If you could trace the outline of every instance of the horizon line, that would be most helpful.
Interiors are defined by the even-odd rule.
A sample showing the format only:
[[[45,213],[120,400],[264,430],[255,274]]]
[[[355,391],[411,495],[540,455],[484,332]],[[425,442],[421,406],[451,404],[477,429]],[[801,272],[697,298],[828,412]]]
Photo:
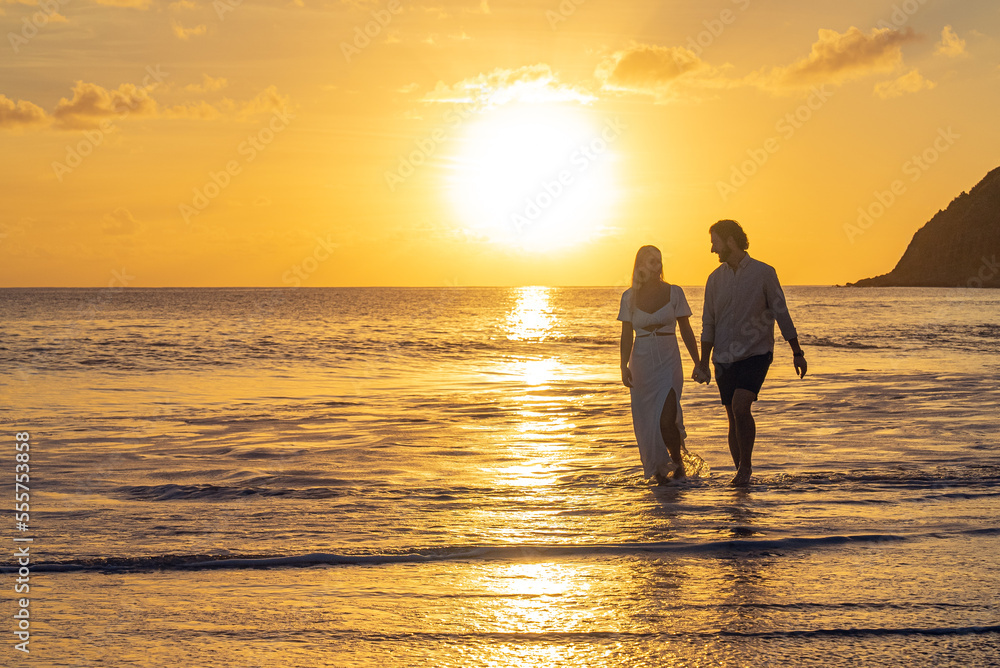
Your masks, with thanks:
[[[306,290],[315,289],[518,289],[523,288],[578,289],[605,289],[618,288],[627,289],[629,285],[555,285],[533,284],[509,285],[345,285],[297,286],[237,285],[157,286],[109,286],[105,285],[85,286],[0,286],[0,290],[108,290],[117,292],[131,290],[162,290],[205,289],[209,290],[236,289]],[[781,287],[883,287],[949,289],[954,288],[962,288],[966,286],[860,286],[845,284],[798,284],[786,283]],[[690,284],[674,283],[682,287],[697,287],[705,284]]]

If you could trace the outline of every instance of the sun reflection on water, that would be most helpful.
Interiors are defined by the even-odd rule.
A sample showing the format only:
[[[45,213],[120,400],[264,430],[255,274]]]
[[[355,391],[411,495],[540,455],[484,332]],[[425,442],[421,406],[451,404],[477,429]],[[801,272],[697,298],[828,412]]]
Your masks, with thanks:
[[[585,607],[557,605],[565,599],[586,600],[592,585],[578,564],[555,562],[515,562],[499,564],[481,584],[492,596],[487,605],[494,609],[484,616],[492,622],[490,631],[513,633],[564,632],[587,628],[587,618],[592,612]]]
[[[610,558],[531,560],[531,548],[525,548],[525,560],[484,564],[455,585],[475,595],[461,614],[472,634],[482,634],[485,642],[463,645],[463,665],[514,666],[569,665],[575,658],[583,665],[623,665],[691,666],[746,665],[745,647],[695,642],[706,638],[706,631],[733,630],[751,634],[760,627],[759,596],[768,585],[766,571],[756,561],[727,557],[707,560],[664,557],[618,559]]]
[[[527,385],[532,386],[541,386],[554,379],[557,371],[561,365],[558,359],[552,358],[529,360],[518,360],[507,365],[507,372],[518,377]]]
[[[507,315],[504,327],[508,340],[521,340],[544,339],[552,334],[554,322],[550,301],[553,289],[548,287],[536,286],[517,288],[516,293],[517,301],[511,311]]]
[[[516,398],[517,403],[512,412],[518,418],[499,439],[506,447],[508,456],[517,461],[495,469],[496,480],[506,485],[518,487],[541,487],[557,485],[569,459],[573,433],[577,425],[567,414],[566,398],[525,394]]]
[[[555,392],[564,365],[558,357],[515,358],[498,361],[497,371],[508,378],[510,386],[508,396],[510,414],[517,418],[500,437],[512,462],[493,471],[496,480],[505,486],[542,488],[557,484],[566,459],[565,450],[576,425],[568,416],[570,399]],[[516,300],[501,325],[502,334],[510,341],[544,340],[553,336],[557,322],[550,302],[555,289],[539,286],[517,288],[512,293]]]

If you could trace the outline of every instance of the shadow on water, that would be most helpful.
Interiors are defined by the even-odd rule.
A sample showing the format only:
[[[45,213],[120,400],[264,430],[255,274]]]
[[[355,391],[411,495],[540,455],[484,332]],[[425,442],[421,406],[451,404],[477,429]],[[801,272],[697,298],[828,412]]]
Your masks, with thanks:
[[[731,493],[731,503],[725,507],[731,523],[729,530],[734,539],[741,539],[748,538],[764,532],[754,527],[761,515],[760,511],[752,506],[753,493],[751,488],[734,488]]]
[[[671,517],[679,514],[684,511],[680,506],[685,501],[685,497],[689,494],[690,481],[683,481],[654,486],[651,488],[653,495],[660,504],[667,517]]]

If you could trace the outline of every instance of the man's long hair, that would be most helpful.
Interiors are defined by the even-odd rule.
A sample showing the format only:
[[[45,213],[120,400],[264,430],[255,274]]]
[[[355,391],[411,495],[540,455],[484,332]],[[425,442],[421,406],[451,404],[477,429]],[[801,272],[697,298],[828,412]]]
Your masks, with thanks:
[[[738,222],[727,219],[718,221],[710,227],[710,234],[715,233],[724,241],[728,238],[732,238],[740,249],[746,251],[750,245],[746,234]]]

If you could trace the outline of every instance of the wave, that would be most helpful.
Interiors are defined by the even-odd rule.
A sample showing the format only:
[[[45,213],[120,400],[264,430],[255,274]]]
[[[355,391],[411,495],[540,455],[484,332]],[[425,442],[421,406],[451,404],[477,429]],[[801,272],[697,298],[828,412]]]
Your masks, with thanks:
[[[182,485],[169,483],[149,486],[124,486],[116,488],[116,492],[135,499],[150,501],[168,501],[201,499],[226,500],[248,497],[283,497],[305,499],[323,499],[339,497],[345,494],[344,490],[327,487],[297,488],[248,486],[225,486],[210,484],[200,484]]]
[[[393,486],[362,487],[352,480],[314,476],[283,476],[282,480],[289,480],[312,486],[292,487],[279,482],[269,487],[261,483],[277,480],[275,476],[259,475],[245,481],[240,485],[220,485],[208,483],[192,484],[167,483],[156,485],[121,486],[114,489],[114,493],[128,498],[145,501],[173,501],[194,500],[225,501],[248,497],[281,497],[289,499],[328,499],[349,496],[403,496],[411,502],[418,499],[426,501],[455,501],[465,499],[472,501],[475,497],[489,495],[497,491],[490,488],[454,487],[408,487],[403,493]],[[324,484],[314,484],[321,480]]]
[[[831,486],[857,491],[857,495],[845,498],[826,499],[824,503],[835,505],[881,505],[899,503],[901,499],[871,498],[863,492],[888,488],[918,492],[911,501],[920,502],[932,499],[983,498],[1000,496],[1000,467],[988,466],[941,468],[931,473],[925,469],[895,470],[823,471],[757,476],[753,487],[791,493],[814,493],[816,489]],[[116,487],[111,492],[121,497],[145,501],[225,501],[248,497],[281,497],[289,499],[324,499],[348,496],[382,496],[387,493],[384,487],[361,484],[348,479],[299,475],[295,476],[256,476],[237,483],[225,485],[206,483],[187,484],[167,483],[151,485],[129,485]],[[493,487],[446,486],[408,487],[406,494],[407,499],[442,500],[460,500],[498,493]],[[299,450],[273,450],[259,448],[238,452],[231,448],[222,448],[216,453],[242,460],[272,460],[298,454]],[[607,477],[587,474],[561,477],[560,487],[614,485]],[[689,485],[729,488],[724,477],[710,478],[702,477],[690,480]],[[489,410],[476,411],[476,407],[468,407],[469,411],[485,414]]]
[[[610,337],[582,336],[560,336],[558,337],[550,337],[538,340],[545,343],[586,345],[603,346],[617,346],[620,342],[618,338]]]
[[[841,341],[823,337],[817,338],[809,338],[802,341],[803,345],[819,347],[843,348],[848,349],[881,349],[889,346],[884,346],[862,343],[852,340]]]
[[[971,335],[982,338],[1000,339],[1000,325],[990,324],[983,324],[976,327],[972,328]]]
[[[897,468],[890,470],[821,471],[778,474],[771,478],[764,476],[756,478],[763,485],[778,488],[800,489],[805,485],[833,485],[863,488],[891,486],[895,488],[917,490],[927,489],[945,492],[955,487],[979,487],[991,489],[1000,487],[1000,467],[989,465],[970,465],[951,467],[935,467],[932,471],[925,468]]]
[[[713,631],[655,632],[604,631],[588,632],[573,631],[513,632],[483,632],[477,633],[408,631],[404,633],[382,633],[334,632],[334,636],[356,637],[362,634],[369,641],[389,642],[444,641],[460,645],[473,645],[477,643],[501,643],[528,642],[569,643],[657,641],[670,641],[700,639],[714,639],[720,637],[756,639],[812,638],[837,637],[982,635],[1000,633],[1000,625],[947,627],[855,628],[832,628],[805,630],[796,629],[773,631],[743,632],[724,630]]]
[[[38,338],[20,340],[10,339],[0,351],[0,363],[26,365],[39,370],[69,370],[94,367],[132,371],[166,371],[184,368],[260,366],[264,364],[281,368],[296,364],[354,367],[358,364],[412,364],[415,358],[426,364],[474,359],[509,354],[548,354],[565,351],[585,355],[607,354],[619,345],[617,336],[565,334],[561,331],[549,331],[527,336],[515,336],[501,332],[426,332],[418,336],[400,336],[399,331],[338,332],[315,336],[305,326],[301,332],[285,332],[279,340],[266,340],[252,331],[233,337],[202,338],[201,332],[150,333],[127,339],[95,335],[61,339],[53,346]],[[936,350],[945,349],[993,354],[997,351],[998,329],[989,325],[962,325],[931,332],[907,326],[861,334],[845,331],[832,336],[803,338],[803,344],[819,348],[853,351],[878,350]]]
[[[314,553],[299,555],[260,555],[226,556],[200,554],[103,557],[36,563],[31,566],[34,572],[129,572],[163,570],[200,570],[217,569],[230,570],[293,567],[330,566],[363,566],[408,563],[436,563],[452,561],[493,561],[550,560],[615,556],[643,556],[649,558],[668,558],[678,556],[714,557],[732,555],[750,555],[775,556],[786,551],[801,551],[846,546],[906,542],[925,539],[944,539],[970,535],[999,535],[999,527],[946,533],[938,532],[911,535],[885,534],[836,535],[813,537],[793,537],[780,539],[732,540],[696,542],[614,543],[578,545],[528,544],[494,545],[471,545],[362,554]],[[16,572],[17,566],[1,566],[0,572]]]

